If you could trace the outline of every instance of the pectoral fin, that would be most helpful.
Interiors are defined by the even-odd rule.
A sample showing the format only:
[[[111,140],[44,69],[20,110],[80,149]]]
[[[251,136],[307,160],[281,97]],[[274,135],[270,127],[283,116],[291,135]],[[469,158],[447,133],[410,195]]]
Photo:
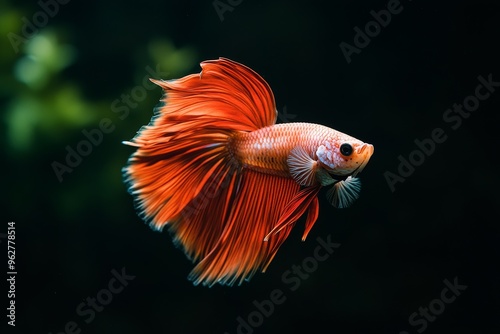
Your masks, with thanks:
[[[297,146],[291,150],[290,154],[288,157],[287,162],[291,176],[299,185],[306,186],[311,186],[317,184],[318,182],[316,175],[317,172],[320,167],[317,161],[312,158],[301,146]]]

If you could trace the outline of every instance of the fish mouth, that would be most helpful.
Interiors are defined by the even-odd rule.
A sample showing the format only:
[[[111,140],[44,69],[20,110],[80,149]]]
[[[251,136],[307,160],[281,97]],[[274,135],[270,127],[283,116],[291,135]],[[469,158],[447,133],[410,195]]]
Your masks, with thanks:
[[[353,177],[355,177],[365,168],[374,152],[374,146],[366,143],[361,146],[357,148],[356,153],[361,155],[365,155],[363,161],[359,167],[355,169],[351,175]]]

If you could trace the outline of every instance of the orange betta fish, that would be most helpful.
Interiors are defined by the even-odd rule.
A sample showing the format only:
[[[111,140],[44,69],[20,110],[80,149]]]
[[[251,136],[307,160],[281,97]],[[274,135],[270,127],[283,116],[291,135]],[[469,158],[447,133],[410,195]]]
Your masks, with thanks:
[[[276,124],[277,114],[273,93],[266,81],[250,68],[228,59],[202,61],[200,73],[169,81],[150,80],[165,90],[165,95],[149,125],[143,127],[131,142],[123,142],[136,148],[123,171],[130,193],[134,196],[141,217],[157,231],[168,225],[176,245],[180,245],[188,257],[197,264],[188,277],[193,283],[211,286],[216,283],[231,285],[248,280],[258,271],[264,272],[300,217],[307,213],[302,241],[306,238],[319,215],[318,192],[322,186],[331,186],[327,193],[328,200],[336,207],[345,208],[358,198],[361,187],[357,174],[363,170],[374,151],[373,146],[336,130],[318,124],[302,123]]]

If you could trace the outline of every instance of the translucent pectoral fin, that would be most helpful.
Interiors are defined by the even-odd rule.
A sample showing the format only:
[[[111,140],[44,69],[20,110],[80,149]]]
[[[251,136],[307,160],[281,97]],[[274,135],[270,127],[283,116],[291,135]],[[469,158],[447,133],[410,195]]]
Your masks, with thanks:
[[[327,197],[329,201],[334,207],[339,208],[345,208],[351,205],[359,196],[361,189],[361,182],[358,178],[354,178],[350,176],[345,179],[334,184],[332,188],[327,191]]]
[[[317,184],[316,173],[319,168],[318,162],[311,157],[301,146],[297,146],[291,150],[290,154],[288,157],[287,162],[291,176],[299,185],[306,186],[311,186]]]

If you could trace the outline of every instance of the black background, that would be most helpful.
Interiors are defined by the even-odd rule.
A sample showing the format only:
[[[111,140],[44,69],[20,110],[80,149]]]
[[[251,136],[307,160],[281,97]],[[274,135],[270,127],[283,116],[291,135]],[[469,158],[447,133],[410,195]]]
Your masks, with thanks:
[[[37,129],[28,150],[16,150],[9,138],[8,113],[15,99],[24,99],[30,88],[15,80],[14,67],[24,52],[14,53],[7,37],[2,37],[2,131],[4,180],[2,233],[6,233],[8,221],[16,221],[16,327],[6,332],[33,333],[61,333],[68,322],[75,321],[82,333],[238,333],[238,316],[246,319],[256,308],[252,301],[263,301],[277,288],[287,297],[260,326],[252,329],[254,333],[415,333],[424,327],[410,325],[409,316],[441,296],[445,279],[468,287],[425,328],[425,333],[497,333],[500,327],[498,192],[498,133],[500,86],[455,130],[442,119],[445,111],[474,93],[480,76],[500,82],[498,43],[500,6],[497,1],[401,1],[402,11],[347,63],[339,43],[354,44],[355,29],[373,20],[370,10],[379,11],[387,7],[387,1],[243,1],[219,17],[212,1],[175,1],[107,2],[71,0],[43,28],[58,31],[79,56],[36,96],[41,99],[63,85],[75,85],[84,100],[103,106],[93,122],[59,131]],[[194,285],[185,278],[193,266],[173,244],[167,232],[155,233],[140,220],[121,180],[120,170],[133,150],[121,144],[147,123],[162,92],[154,89],[123,121],[110,109],[111,102],[141,83],[146,65],[156,69],[157,62],[147,57],[149,42],[166,38],[178,49],[191,50],[185,67],[164,80],[199,72],[198,62],[223,56],[245,64],[260,73],[273,88],[279,112],[285,108],[290,120],[324,124],[375,145],[375,154],[361,175],[363,186],[362,196],[350,209],[334,210],[320,193],[320,216],[306,241],[301,243],[302,219],[267,270],[241,286],[208,288]],[[101,118],[109,118],[117,128],[71,173],[59,182],[50,164],[54,161],[64,162],[66,144],[75,147],[82,138],[81,130],[96,128]],[[399,155],[407,159],[417,148],[414,141],[428,139],[435,128],[442,128],[447,138],[392,192],[385,177],[387,172],[398,173]],[[342,245],[292,292],[282,279],[282,274],[314,253],[319,236]],[[89,324],[75,310],[87,297],[95,297],[121,268],[135,277]],[[15,34],[21,34],[20,16],[30,17],[41,9],[35,2],[21,1],[1,5],[17,13]],[[7,305],[7,286],[1,292],[3,314]],[[1,251],[6,255],[6,242],[2,238]]]

